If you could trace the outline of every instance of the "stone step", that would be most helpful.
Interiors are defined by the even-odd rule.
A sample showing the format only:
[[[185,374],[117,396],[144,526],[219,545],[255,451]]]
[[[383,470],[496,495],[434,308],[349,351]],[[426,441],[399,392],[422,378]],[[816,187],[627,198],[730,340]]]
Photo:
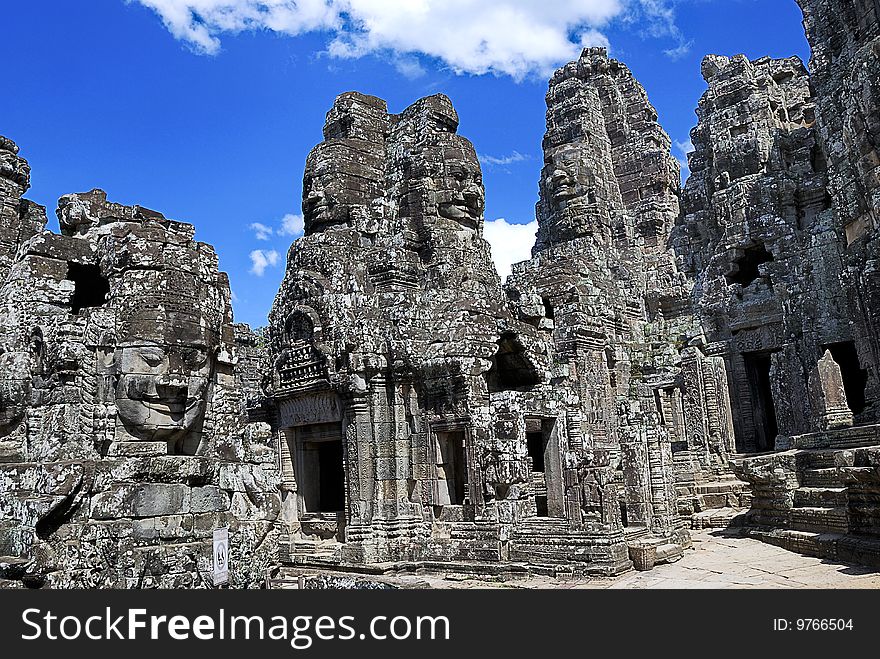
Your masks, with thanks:
[[[809,451],[802,454],[805,456],[807,463],[807,467],[814,469],[832,468],[838,466],[837,457],[838,451]]]
[[[823,533],[847,533],[849,528],[847,509],[843,507],[803,507],[791,509],[791,526],[792,530]]]
[[[830,487],[843,487],[853,481],[860,480],[867,482],[876,479],[876,467],[861,467],[848,466],[839,467],[812,469],[807,469],[802,472],[801,481],[801,487],[817,487],[821,488]]]
[[[290,544],[290,556],[303,556],[323,558],[330,558],[334,557],[342,546],[342,543],[332,542],[315,542],[309,541],[293,540]]]
[[[794,500],[794,505],[797,508],[808,507],[833,507],[846,506],[848,502],[847,491],[846,487],[802,487],[795,491]]]
[[[745,515],[749,508],[741,508],[727,507],[716,509],[706,510],[692,515],[690,519],[690,528],[694,530],[713,528],[717,528],[740,527],[744,525]]]
[[[828,559],[841,562],[847,562],[869,566],[880,567],[880,537],[847,535],[836,533],[823,533],[776,529],[772,531],[753,531],[750,535],[768,543],[799,553]]]
[[[819,468],[817,469],[807,469],[803,471],[801,479],[801,486],[811,488],[835,488],[844,486],[841,477],[840,471],[836,468]]]
[[[523,519],[519,530],[528,533],[534,533],[549,534],[553,533],[562,534],[566,534],[571,531],[568,522],[563,519],[547,517],[533,517]]]
[[[728,480],[697,484],[693,488],[694,494],[699,495],[718,494],[739,493],[749,485],[745,482],[737,480]]]
[[[836,558],[837,554],[836,546],[838,541],[845,536],[841,534],[777,529],[772,531],[751,531],[750,535],[770,544],[798,553],[811,556],[830,558]]]

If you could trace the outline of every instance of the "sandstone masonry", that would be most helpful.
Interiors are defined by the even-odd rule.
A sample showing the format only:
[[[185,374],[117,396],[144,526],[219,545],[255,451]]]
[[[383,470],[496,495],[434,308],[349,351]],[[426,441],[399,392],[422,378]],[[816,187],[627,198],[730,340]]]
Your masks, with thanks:
[[[0,581],[5,587],[211,587],[211,533],[229,528],[233,586],[262,586],[287,565],[322,570],[464,569],[476,572],[609,575],[678,558],[690,542],[689,529],[731,525],[786,548],[836,559],[880,565],[880,391],[877,264],[880,14],[876,0],[800,0],[813,53],[810,73],[799,59],[707,56],[686,186],[648,95],[626,66],[595,47],[556,72],[549,84],[535,247],[502,283],[483,235],[484,187],[474,146],[458,132],[458,115],[446,95],[429,96],[394,115],[380,98],[352,92],[339,96],[327,115],[322,142],[307,156],[303,184],[304,235],[292,244],[267,329],[233,323],[229,284],[211,247],[195,240],[195,228],[143,207],[112,203],[101,189],[60,198],[60,235],[46,230],[45,210],[25,199],[31,171],[13,141],[0,137]]]

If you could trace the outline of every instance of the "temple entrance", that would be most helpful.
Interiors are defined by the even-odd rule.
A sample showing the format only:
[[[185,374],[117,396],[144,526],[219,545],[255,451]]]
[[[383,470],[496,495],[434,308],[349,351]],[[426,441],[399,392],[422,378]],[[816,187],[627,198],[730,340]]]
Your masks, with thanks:
[[[343,449],[341,440],[318,442],[313,445],[318,454],[319,474],[319,486],[318,499],[316,503],[316,511],[321,512],[334,512],[344,510],[344,486]]]
[[[854,341],[843,342],[823,345],[822,351],[829,350],[834,360],[840,367],[848,405],[851,411],[855,414],[863,413],[865,406],[865,392],[867,381],[867,371],[861,368]]]
[[[744,353],[743,357],[748,379],[753,417],[755,445],[754,450],[758,452],[772,451],[775,446],[775,439],[778,433],[777,421],[770,380],[771,358],[771,353]]]
[[[467,458],[465,442],[465,434],[462,430],[455,432],[436,432],[437,448],[437,470],[438,492],[437,505],[464,505],[468,498],[468,481]]]
[[[525,419],[527,449],[531,464],[530,480],[535,503],[536,517],[564,517],[564,510],[561,463],[558,444],[553,433],[555,419],[530,419]]]
[[[341,427],[340,423],[328,423],[303,426],[295,429],[296,471],[296,479],[302,513],[339,513],[345,509],[345,485],[344,456]]]
[[[544,434],[540,430],[536,432],[526,432],[528,454],[531,461],[531,481],[536,507],[536,516],[541,517],[548,517],[547,493],[545,475],[545,456],[546,448]]]

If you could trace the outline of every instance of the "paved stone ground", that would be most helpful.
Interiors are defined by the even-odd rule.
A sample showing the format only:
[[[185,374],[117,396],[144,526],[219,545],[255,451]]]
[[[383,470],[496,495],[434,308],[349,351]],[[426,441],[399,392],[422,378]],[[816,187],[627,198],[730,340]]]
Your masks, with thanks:
[[[456,575],[438,576],[419,576],[418,580],[437,588],[554,588],[645,589],[811,588],[880,588],[880,571],[858,566],[829,562],[825,560],[801,555],[752,539],[729,534],[722,531],[693,531],[693,549],[686,551],[683,558],[676,563],[658,566],[650,572],[630,572],[614,579],[564,580],[537,577],[526,580],[491,582]]]

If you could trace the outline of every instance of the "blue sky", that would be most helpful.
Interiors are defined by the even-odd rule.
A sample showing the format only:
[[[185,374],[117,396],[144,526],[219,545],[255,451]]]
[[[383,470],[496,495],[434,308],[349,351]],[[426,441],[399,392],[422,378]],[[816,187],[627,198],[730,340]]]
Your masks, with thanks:
[[[0,106],[0,132],[16,141],[33,168],[30,198],[49,207],[50,228],[58,229],[53,210],[60,195],[101,186],[115,202],[144,205],[196,226],[198,239],[214,245],[232,282],[236,320],[262,326],[282,277],[286,252],[296,233],[305,157],[320,138],[325,114],[339,92],[357,90],[385,98],[394,113],[424,95],[441,92],[451,97],[461,117],[460,133],[472,140],[484,160],[488,221],[507,220],[486,226],[500,262],[527,254],[533,240],[528,229],[506,226],[532,223],[538,187],[548,71],[586,43],[609,43],[612,55],[625,62],[642,82],[673,140],[684,145],[695,122],[694,108],[705,87],[699,69],[706,53],[810,57],[795,0],[482,0],[406,0],[427,14],[402,17],[392,0],[103,0],[30,0],[5,5],[3,47],[7,71],[4,101]]]

